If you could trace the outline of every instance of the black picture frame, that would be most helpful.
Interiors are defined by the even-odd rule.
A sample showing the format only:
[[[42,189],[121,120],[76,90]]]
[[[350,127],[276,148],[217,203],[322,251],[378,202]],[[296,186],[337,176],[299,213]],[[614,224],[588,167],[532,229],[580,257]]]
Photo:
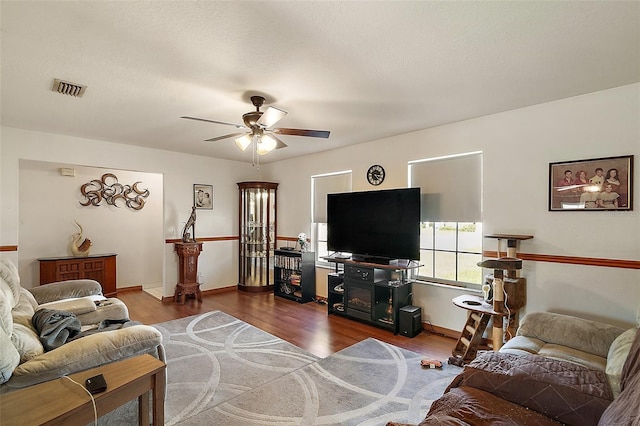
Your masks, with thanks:
[[[200,184],[193,184],[193,205],[199,210],[213,210],[214,194],[212,185]]]
[[[633,211],[633,155],[620,156],[549,163],[549,211]]]

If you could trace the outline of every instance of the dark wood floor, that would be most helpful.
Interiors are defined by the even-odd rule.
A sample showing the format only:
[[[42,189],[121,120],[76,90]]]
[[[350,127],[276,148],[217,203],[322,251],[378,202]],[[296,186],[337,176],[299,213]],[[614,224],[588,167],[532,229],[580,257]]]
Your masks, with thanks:
[[[320,357],[326,357],[369,336],[421,354],[428,358],[446,361],[456,343],[453,339],[424,331],[411,339],[382,329],[334,315],[327,315],[327,306],[312,302],[303,304],[276,297],[271,293],[247,293],[235,290],[231,290],[204,296],[201,304],[190,298],[184,305],[162,302],[144,291],[120,291],[117,296],[128,306],[131,319],[147,324],[153,324],[215,310],[220,310],[274,335],[279,337]]]

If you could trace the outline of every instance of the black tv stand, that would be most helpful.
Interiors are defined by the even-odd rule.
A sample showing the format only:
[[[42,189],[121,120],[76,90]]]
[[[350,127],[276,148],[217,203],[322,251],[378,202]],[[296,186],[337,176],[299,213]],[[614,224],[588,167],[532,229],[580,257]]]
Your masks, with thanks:
[[[382,264],[363,262],[332,257],[325,257],[326,261],[336,263],[336,272],[328,275],[328,315],[335,314],[370,324],[393,332],[397,335],[398,329],[399,309],[410,304],[412,291],[412,284],[407,278],[407,270],[416,268],[420,265],[407,266],[411,262],[391,260],[391,263]],[[338,273],[338,264],[344,264],[344,274]]]

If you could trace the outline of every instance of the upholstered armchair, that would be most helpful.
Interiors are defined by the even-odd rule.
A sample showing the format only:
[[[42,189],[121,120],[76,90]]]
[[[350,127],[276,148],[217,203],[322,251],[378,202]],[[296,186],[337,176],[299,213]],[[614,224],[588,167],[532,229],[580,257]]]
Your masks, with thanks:
[[[17,267],[8,259],[0,259],[0,394],[12,389],[25,387],[130,357],[148,353],[164,361],[164,352],[161,333],[153,327],[139,324],[101,331],[96,330],[106,322],[125,322],[128,318],[127,306],[116,298],[104,298],[99,282],[88,280],[75,280],[49,284],[28,290],[21,287]],[[41,341],[41,336],[32,323],[33,314],[43,309],[68,312],[79,320],[83,337],[71,340],[54,349],[46,350]]]

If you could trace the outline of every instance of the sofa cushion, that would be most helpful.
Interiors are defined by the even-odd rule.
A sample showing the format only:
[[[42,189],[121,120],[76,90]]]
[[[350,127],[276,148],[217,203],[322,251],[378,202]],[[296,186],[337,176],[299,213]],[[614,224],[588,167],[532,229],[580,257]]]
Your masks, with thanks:
[[[610,346],[615,339],[626,330],[603,323],[567,315],[547,312],[534,312],[526,315],[522,320],[517,332],[518,336],[522,335],[536,338],[550,344],[562,346],[606,358]]]
[[[19,298],[11,312],[13,323],[13,327],[10,334],[11,341],[19,353],[21,363],[26,361],[43,353],[44,351],[43,347],[39,340],[38,335],[31,323],[34,312],[34,308],[37,304],[31,293],[24,289],[21,289]]]
[[[7,386],[14,388],[26,387],[63,376],[120,360],[129,357],[146,353],[155,354],[162,341],[162,334],[154,327],[143,325],[137,325],[131,327],[94,334],[69,342],[58,348],[43,354],[19,365],[15,370],[11,379],[7,382]]]
[[[10,260],[4,258],[0,258],[0,280],[4,281],[6,285],[3,289],[4,296],[10,301],[11,307],[19,299],[20,289],[21,288],[19,276],[17,268]]]
[[[460,375],[462,379],[460,386],[469,386],[487,391],[499,397],[539,412],[550,418],[570,425],[595,425],[613,398],[606,375],[603,371],[592,369],[576,364],[536,355],[519,356],[511,354],[483,351],[475,360],[468,364]]]
[[[83,314],[77,315],[82,325],[92,324],[96,324],[106,319],[113,320],[119,320],[128,319],[129,315],[127,307],[122,301],[116,298],[109,298],[100,302],[97,309],[94,311]]]
[[[0,384],[2,384],[9,380],[14,370],[20,364],[20,355],[13,345],[9,336],[0,328]]]
[[[11,314],[12,307],[13,301],[13,296],[6,285],[4,281],[0,277],[0,328],[5,334],[10,335],[12,331],[13,327],[13,318]],[[8,292],[8,296],[6,291],[2,291],[6,289]]]
[[[34,296],[38,303],[42,304],[59,300],[71,298],[76,298],[97,295],[102,295],[102,288],[99,282],[94,280],[83,279],[79,280],[69,280],[52,283],[32,288],[29,290]]]
[[[625,390],[629,386],[628,383],[636,376],[640,376],[640,329],[638,329],[635,336],[629,355],[626,360],[622,372],[620,384],[621,386],[621,392]]]
[[[620,394],[620,381],[623,367],[631,349],[634,339],[636,335],[637,329],[633,328],[621,334],[612,344],[609,350],[605,372],[606,373],[615,399]]]
[[[631,349],[623,367],[620,384],[621,384],[621,391],[619,395],[609,406],[600,419],[599,425],[604,426],[623,426],[640,424],[640,329],[636,331],[634,340]]]
[[[12,309],[19,299],[20,295],[20,284],[17,269],[13,263],[9,260],[4,258],[0,258],[0,328],[5,332],[7,336],[10,336],[13,326],[13,321],[11,313]]]
[[[560,344],[554,344],[548,343],[543,346],[537,355],[578,364],[588,368],[605,371],[607,358],[602,356],[587,352]]]
[[[461,387],[452,389],[437,400],[433,402],[426,418],[421,422],[420,426],[488,425],[497,426],[537,426],[557,425],[561,424],[527,408],[500,398],[492,394],[473,387]]]
[[[35,331],[31,328],[15,322],[13,332],[11,336],[11,341],[13,345],[18,352],[20,357],[20,364],[44,353],[44,349]]]
[[[575,363],[590,368],[605,370],[607,358],[560,344],[551,343],[547,343],[537,338],[521,335],[511,339],[500,348],[500,352],[518,355],[525,355],[529,354],[540,355],[556,359]]]
[[[537,354],[542,348],[545,344],[545,342],[541,340],[534,337],[525,336],[521,335],[517,335],[509,340],[500,348],[500,352],[512,353],[516,354],[523,355],[527,353],[533,354]]]
[[[24,324],[28,324],[35,311],[35,308],[37,308],[37,303],[31,294],[25,289],[21,289],[20,295],[18,301],[14,305],[11,314],[13,318],[13,322],[18,322]]]
[[[97,309],[96,304],[92,299],[87,297],[88,298],[73,298],[50,302],[39,305],[37,309],[47,309],[70,312],[76,315],[79,315],[95,311]]]

